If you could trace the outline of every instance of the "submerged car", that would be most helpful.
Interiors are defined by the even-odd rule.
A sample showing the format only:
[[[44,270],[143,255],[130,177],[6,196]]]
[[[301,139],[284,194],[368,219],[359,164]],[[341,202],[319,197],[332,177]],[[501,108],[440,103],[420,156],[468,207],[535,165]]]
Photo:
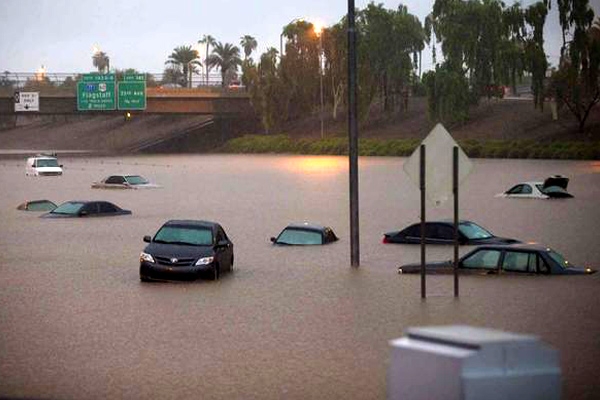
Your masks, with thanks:
[[[153,237],[149,236],[144,236],[144,242],[149,243],[140,254],[140,268],[139,272],[141,281],[185,279],[196,279],[202,277],[206,277],[213,280],[219,279],[221,273],[233,271],[234,259],[233,244],[220,224],[208,221],[186,220],[170,220],[163,225]]]
[[[59,176],[63,174],[62,165],[59,165],[57,157],[53,154],[39,154],[33,157],[29,157],[26,162],[26,175],[31,176]]]
[[[558,175],[554,175],[541,182],[523,182],[514,186],[505,192],[497,194],[496,197],[519,198],[551,199],[556,198],[571,198],[574,196],[566,191],[569,182],[569,178]]]
[[[161,186],[156,184],[152,183],[145,178],[139,175],[127,174],[122,175],[111,175],[105,178],[98,182],[94,182],[91,186],[91,188],[118,189],[135,189],[154,188],[158,188]]]
[[[490,274],[527,274],[564,275],[591,274],[597,271],[588,267],[576,267],[571,265],[562,255],[551,249],[540,245],[524,244],[516,244],[514,245],[487,245],[476,248],[459,259],[458,267],[461,273]],[[445,274],[453,272],[453,262],[449,261],[425,263],[427,274]],[[398,269],[398,273],[419,273],[421,269],[421,263],[402,265]]]
[[[44,211],[46,212],[54,210],[58,206],[50,200],[33,200],[31,201],[27,201],[21,204],[17,208],[18,210],[29,211]]]
[[[330,227],[304,222],[306,223],[296,223],[288,225],[277,237],[271,237],[271,243],[282,245],[319,245],[331,243],[337,241],[338,238]]]
[[[112,203],[105,201],[69,201],[60,205],[48,213],[42,215],[41,218],[58,218],[81,217],[99,217],[125,215],[129,215],[133,213],[129,210],[124,210]]]
[[[458,227],[459,244],[464,245],[497,244],[505,244],[520,243],[516,239],[497,237],[484,228],[471,221],[461,220]],[[454,225],[453,221],[434,221],[425,223],[425,244],[437,244],[448,245],[454,243]],[[421,244],[421,223],[416,223],[400,231],[393,231],[384,234],[383,243],[417,244]]]

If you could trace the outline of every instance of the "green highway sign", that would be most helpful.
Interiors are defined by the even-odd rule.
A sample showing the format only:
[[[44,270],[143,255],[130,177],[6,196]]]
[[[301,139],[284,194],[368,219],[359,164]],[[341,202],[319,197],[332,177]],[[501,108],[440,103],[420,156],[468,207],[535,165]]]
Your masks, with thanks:
[[[115,110],[116,108],[115,88],[114,75],[109,73],[114,79],[111,81],[107,79],[103,80],[99,78],[86,78],[84,74],[82,81],[79,81],[77,87],[77,109],[80,111],[96,111]],[[99,77],[103,75],[92,75],[90,76]]]
[[[140,81],[141,80],[134,80],[118,82],[118,110],[146,110],[146,88],[145,79]]]

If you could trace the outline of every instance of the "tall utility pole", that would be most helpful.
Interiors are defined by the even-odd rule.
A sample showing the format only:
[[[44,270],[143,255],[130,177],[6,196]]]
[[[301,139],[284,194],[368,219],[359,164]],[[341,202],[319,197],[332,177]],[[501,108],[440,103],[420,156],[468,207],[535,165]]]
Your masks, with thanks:
[[[359,209],[358,205],[359,201],[358,190],[358,129],[357,116],[358,112],[357,103],[357,73],[356,40],[355,9],[354,0],[348,0],[348,111],[349,133],[349,175],[350,205],[350,224],[351,254],[351,263],[352,267],[359,267],[360,263],[359,236]]]
[[[323,61],[322,56],[323,50],[322,37],[323,33],[321,29],[319,36],[319,64],[320,86],[320,104],[321,102],[320,117],[321,139],[325,138],[324,137],[324,105],[323,82]]]

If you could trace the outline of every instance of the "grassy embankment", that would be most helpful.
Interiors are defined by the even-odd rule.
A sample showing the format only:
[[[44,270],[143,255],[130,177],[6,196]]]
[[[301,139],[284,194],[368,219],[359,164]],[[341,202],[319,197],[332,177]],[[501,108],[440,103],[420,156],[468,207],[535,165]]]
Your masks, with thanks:
[[[486,140],[466,139],[457,141],[467,155],[474,158],[518,158],[600,160],[600,141],[554,141],[546,143],[541,143],[537,140]],[[348,155],[348,138],[338,137],[321,139],[309,138],[292,138],[287,135],[246,135],[229,141],[221,148],[221,152],[234,153],[274,153],[297,154],[326,155]],[[410,156],[420,143],[421,139],[399,139],[365,138],[359,140],[359,154],[365,156]]]

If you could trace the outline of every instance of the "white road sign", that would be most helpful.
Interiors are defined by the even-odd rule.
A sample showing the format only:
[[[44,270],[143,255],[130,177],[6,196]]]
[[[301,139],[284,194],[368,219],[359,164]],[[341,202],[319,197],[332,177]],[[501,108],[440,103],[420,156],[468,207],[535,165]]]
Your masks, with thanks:
[[[39,111],[39,92],[16,92],[14,96],[15,104],[15,112]]]
[[[472,163],[466,155],[443,126],[444,125],[438,123],[421,144],[425,145],[426,193],[426,197],[433,205],[438,206],[452,196],[453,150],[454,146],[458,146],[458,156],[459,172],[458,179],[460,185],[472,169]],[[405,172],[419,188],[420,178],[420,145],[404,164],[403,168]]]

